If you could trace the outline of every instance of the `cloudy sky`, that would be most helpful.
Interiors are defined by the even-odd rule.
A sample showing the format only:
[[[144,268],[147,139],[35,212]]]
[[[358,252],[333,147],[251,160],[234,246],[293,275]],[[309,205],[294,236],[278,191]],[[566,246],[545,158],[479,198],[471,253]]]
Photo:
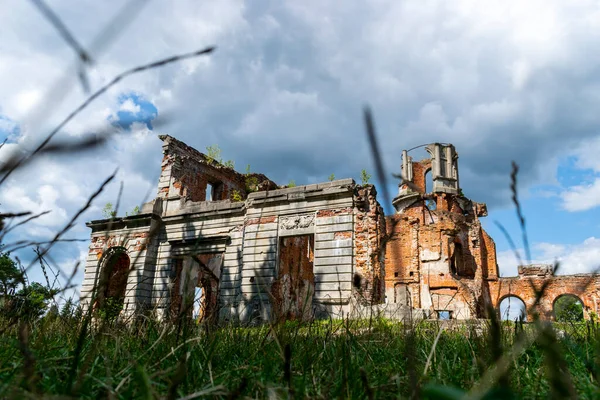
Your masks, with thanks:
[[[47,157],[14,175],[0,186],[0,211],[53,211],[15,232],[10,239],[44,240],[65,225],[85,200],[117,166],[117,180],[106,189],[92,209],[81,218],[68,237],[88,238],[85,221],[101,217],[103,204],[116,200],[120,181],[124,186],[121,215],[154,194],[162,154],[158,133],[168,133],[201,150],[218,143],[224,159],[232,159],[241,172],[248,165],[283,185],[293,179],[298,185],[323,181],[332,173],[338,178],[359,178],[361,169],[373,170],[360,111],[365,104],[372,106],[387,171],[399,171],[401,149],[436,141],[454,143],[458,152],[463,193],[477,201],[487,202],[490,213],[484,224],[496,241],[502,274],[515,274],[517,262],[494,221],[502,223],[522,248],[509,190],[510,162],[514,160],[520,165],[519,184],[534,262],[563,261],[562,273],[587,272],[600,265],[600,77],[600,5],[595,1],[363,1],[343,2],[315,1],[138,1],[122,13],[123,1],[47,1],[93,58],[94,64],[86,69],[91,90],[96,90],[126,69],[172,55],[217,45],[213,54],[128,77],[103,95],[61,131],[58,139],[77,139],[107,131],[117,132],[103,148],[73,155]],[[54,126],[87,97],[78,78],[75,54],[30,1],[10,0],[0,18],[0,140],[8,139],[0,158],[17,149],[32,149]],[[69,272],[86,251],[87,243],[60,245],[51,254],[55,263]],[[22,260],[31,260],[31,249],[17,253]],[[392,194],[398,183],[390,181]],[[121,19],[105,29],[120,14]]]

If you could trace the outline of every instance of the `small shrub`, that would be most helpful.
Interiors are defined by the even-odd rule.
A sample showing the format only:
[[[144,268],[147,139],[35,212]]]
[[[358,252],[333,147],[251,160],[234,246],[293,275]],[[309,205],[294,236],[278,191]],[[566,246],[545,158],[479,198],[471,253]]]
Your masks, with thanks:
[[[233,160],[230,160],[226,161],[223,165],[228,168],[233,169],[235,168],[235,164]]]
[[[246,178],[246,188],[247,192],[254,192],[258,190],[258,186],[259,182],[258,183],[258,178],[254,176],[251,176]]]
[[[364,169],[362,169],[361,172],[361,180],[363,185],[364,185],[368,184],[370,179],[371,179],[371,174],[368,174],[366,170]]]
[[[132,216],[140,214],[141,210],[139,206],[135,206],[131,213],[126,212],[126,216],[132,215]]]
[[[335,175],[332,173],[328,178],[329,181],[334,181],[335,179]]]
[[[233,190],[231,197],[231,200],[235,202],[239,202],[243,201],[243,198],[241,194],[238,190]]]
[[[287,185],[288,188],[292,188],[297,186],[294,180],[290,180],[288,184]]]
[[[107,202],[102,210],[102,215],[103,215],[105,219],[115,218],[116,216],[116,210],[114,210],[113,204],[110,202]]]
[[[212,163],[215,161],[219,163],[220,164],[222,160],[221,159],[221,150],[217,144],[209,146],[205,147],[207,151],[206,156],[208,163]]]

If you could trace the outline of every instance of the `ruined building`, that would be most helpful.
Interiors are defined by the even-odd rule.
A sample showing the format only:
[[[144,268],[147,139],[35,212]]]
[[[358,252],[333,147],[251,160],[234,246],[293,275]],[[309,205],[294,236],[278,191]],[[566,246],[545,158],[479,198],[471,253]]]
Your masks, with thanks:
[[[414,162],[405,150],[402,155],[402,172],[405,182],[400,185],[398,196],[392,201],[396,214],[386,218],[387,233],[386,240],[385,266],[386,298],[389,303],[401,304],[411,308],[425,310],[430,317],[458,319],[485,318],[489,307],[499,311],[501,302],[509,297],[523,301],[529,319],[537,312],[543,319],[553,319],[555,301],[563,296],[572,296],[582,304],[585,317],[590,317],[592,311],[597,314],[600,297],[600,276],[589,274],[554,276],[552,265],[531,265],[519,266],[517,277],[499,277],[494,240],[482,228],[479,218],[487,215],[486,204],[471,201],[463,196],[459,183],[458,157],[454,146],[437,143],[424,146],[430,158]],[[545,286],[542,296],[536,305],[536,292]],[[428,172],[431,174],[431,188],[426,185]]]
[[[440,317],[463,319],[483,317],[490,298],[489,282],[498,281],[498,275],[494,242],[482,228],[479,218],[488,214],[485,204],[473,202],[462,196],[459,184],[457,156],[454,146],[435,143],[425,147],[431,158],[421,161],[413,161],[405,150],[402,156],[402,171],[405,182],[400,186],[398,196],[392,201],[397,214],[387,218],[389,238],[386,249],[386,293],[389,300],[412,307],[436,311]],[[426,187],[426,175],[431,171],[432,187]]]
[[[509,295],[519,296],[533,309],[533,287],[551,279],[550,289],[539,305],[542,316],[552,319],[552,303],[561,294],[576,294],[587,310],[597,312],[596,291],[588,290],[582,295],[581,285],[588,277],[553,277],[545,267],[527,266],[519,268],[519,277],[499,278],[494,242],[482,228],[479,219],[487,214],[486,205],[463,197],[459,184],[457,156],[454,146],[436,143],[425,146],[431,158],[414,162],[405,150],[402,155],[402,172],[405,179],[393,204],[396,213],[385,218],[373,185],[358,185],[351,179],[294,187],[279,187],[263,174],[240,174],[170,136],[163,135],[163,158],[156,198],[143,206],[138,215],[88,222],[92,232],[81,295],[85,306],[101,308],[111,303],[125,316],[141,312],[154,312],[162,320],[188,314],[197,318],[226,321],[273,320],[352,316],[364,316],[365,310],[381,312],[386,316],[466,319],[484,317],[487,306],[497,307]],[[427,188],[426,177],[431,172],[432,186]]]
[[[98,287],[96,298],[115,298],[124,303],[125,313],[153,309],[162,319],[193,312],[205,318],[218,318],[222,320],[277,319],[289,318],[306,319],[316,316],[338,315],[349,312],[353,304],[384,302],[383,260],[381,247],[385,224],[383,210],[376,200],[376,192],[372,185],[358,186],[350,179],[296,187],[280,188],[265,176],[258,174],[241,175],[170,136],[159,136],[163,143],[163,158],[156,198],[143,206],[139,215],[87,223],[92,235],[81,296],[88,296]],[[191,300],[199,303],[195,311]]]

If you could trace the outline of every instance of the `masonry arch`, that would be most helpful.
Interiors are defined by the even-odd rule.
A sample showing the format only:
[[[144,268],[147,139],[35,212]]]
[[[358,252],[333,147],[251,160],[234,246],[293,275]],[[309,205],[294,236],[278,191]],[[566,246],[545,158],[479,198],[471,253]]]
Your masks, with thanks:
[[[96,304],[97,308],[106,314],[107,317],[117,317],[123,308],[125,300],[131,261],[126,249],[124,247],[116,246],[108,249],[101,258],[99,264],[99,268],[100,278],[98,282]]]
[[[557,296],[554,300],[552,306],[552,314],[555,321],[562,322],[575,322],[584,320],[584,305],[582,300],[576,295],[567,293]]]
[[[513,294],[509,294],[501,298],[498,304],[498,310],[501,320],[507,320],[514,321],[523,318],[523,320],[527,320],[527,311],[525,302],[520,297]]]

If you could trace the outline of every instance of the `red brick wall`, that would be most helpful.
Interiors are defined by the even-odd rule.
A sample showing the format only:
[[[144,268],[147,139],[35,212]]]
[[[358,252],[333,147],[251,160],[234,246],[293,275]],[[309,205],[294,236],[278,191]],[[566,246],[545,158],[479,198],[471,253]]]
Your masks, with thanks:
[[[354,210],[355,220],[355,262],[356,272],[360,277],[360,287],[357,293],[358,299],[370,303],[383,303],[385,286],[384,279],[385,268],[384,266],[383,241],[385,233],[385,219],[383,210],[376,199],[376,191],[374,185],[365,185],[356,187],[355,194],[355,206]]]
[[[527,277],[522,276],[516,277],[499,278],[497,282],[490,282],[490,292],[493,306],[498,309],[502,300],[509,295],[519,297],[526,304],[528,317],[531,321],[534,312],[538,312],[543,319],[553,319],[553,303],[560,295],[571,294],[577,296],[583,302],[585,318],[589,318],[589,312],[597,313],[600,301],[600,276],[586,275],[569,276]],[[538,306],[534,308],[536,295],[534,288],[538,290],[547,282],[547,284]]]
[[[462,209],[456,204],[453,196],[445,194],[437,194],[432,197],[438,206],[435,210],[428,210],[423,201],[419,201],[407,208],[400,214],[387,217],[388,235],[386,247],[385,273],[386,290],[389,302],[393,302],[394,298],[389,298],[396,284],[410,284],[414,308],[424,307],[421,303],[421,293],[426,284],[433,302],[448,299],[447,309],[459,311],[466,308],[470,310],[467,315],[471,317],[484,316],[484,304],[489,301],[486,277],[493,277],[497,274],[494,244],[490,237],[484,232],[475,214],[463,215]],[[457,274],[453,274],[451,268],[452,256],[456,253],[457,261]],[[456,244],[460,243],[461,252]],[[455,296],[449,296],[448,290]]]
[[[421,193],[429,192],[433,191],[431,187],[426,187],[426,181],[425,177],[427,172],[431,169],[431,161],[432,160],[429,159],[416,162],[412,162],[413,170],[413,182],[417,187]]]

